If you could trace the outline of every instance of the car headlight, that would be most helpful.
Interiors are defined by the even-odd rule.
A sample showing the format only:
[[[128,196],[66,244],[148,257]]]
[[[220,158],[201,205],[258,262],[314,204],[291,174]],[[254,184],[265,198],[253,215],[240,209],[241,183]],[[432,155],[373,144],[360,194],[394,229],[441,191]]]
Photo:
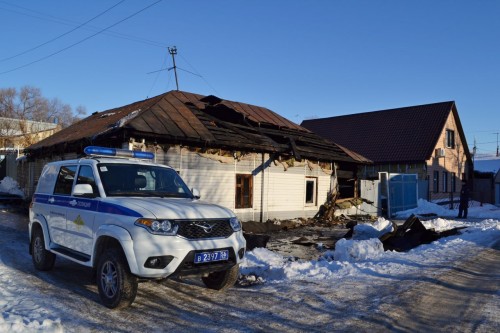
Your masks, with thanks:
[[[231,217],[229,221],[231,226],[234,232],[235,231],[240,231],[242,226],[241,227],[241,222],[239,221],[237,217]]]
[[[146,228],[150,232],[153,234],[162,235],[176,235],[179,227],[178,225],[168,220],[159,220],[143,218],[139,218],[135,223],[135,225]]]

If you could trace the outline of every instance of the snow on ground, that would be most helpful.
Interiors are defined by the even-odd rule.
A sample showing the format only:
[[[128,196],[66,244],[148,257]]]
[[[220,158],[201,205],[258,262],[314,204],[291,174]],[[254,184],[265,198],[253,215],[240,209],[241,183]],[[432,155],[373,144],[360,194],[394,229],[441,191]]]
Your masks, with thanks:
[[[264,248],[257,248],[247,254],[246,259],[241,271],[245,275],[250,275],[252,279],[259,278],[259,282],[276,283],[288,283],[298,280],[320,281],[345,279],[364,280],[369,280],[371,275],[364,272],[375,272],[383,274],[392,274],[400,276],[410,275],[419,269],[414,263],[421,265],[443,264],[459,260],[467,250],[489,246],[496,240],[500,238],[500,220],[489,219],[479,222],[455,221],[438,218],[424,222],[425,227],[437,230],[444,230],[466,226],[461,235],[443,238],[431,244],[422,245],[406,253],[390,251],[384,252],[381,242],[375,238],[364,240],[347,240],[343,239],[337,242],[335,251],[327,251],[317,260],[307,261],[295,260],[281,256]]]
[[[416,266],[410,263],[417,262],[422,265],[434,263],[445,263],[458,260],[462,257],[463,249],[478,246],[489,246],[496,240],[500,239],[500,209],[492,205],[486,204],[481,207],[469,208],[468,218],[490,218],[479,222],[438,218],[422,222],[426,228],[441,231],[452,229],[458,227],[468,227],[457,236],[443,238],[431,244],[422,245],[406,253],[390,251],[384,252],[382,243],[376,238],[385,233],[393,230],[390,221],[380,217],[374,224],[362,224],[355,226],[353,240],[342,239],[337,242],[335,251],[327,251],[317,260],[305,262],[284,257],[265,249],[259,248],[247,254],[242,270],[242,274],[259,277],[261,281],[277,283],[287,282],[295,280],[314,280],[352,278],[363,279],[363,269],[388,274],[406,275],[411,273]],[[447,209],[442,206],[419,199],[417,208],[398,213],[398,218],[405,218],[413,214],[434,214],[444,216],[457,215],[456,211]]]
[[[16,272],[6,267],[0,257],[0,332],[35,332],[39,331],[50,332],[63,332],[62,326],[59,319],[54,320],[49,319],[50,315],[49,311],[39,306],[36,297],[34,298],[27,296],[27,291],[16,288]]]
[[[391,230],[391,222],[380,217],[374,225],[359,226],[359,234],[364,235],[358,240],[340,240],[337,244],[335,251],[326,251],[318,259],[308,261],[283,256],[264,248],[257,248],[247,253],[245,261],[241,266],[241,272],[247,285],[246,290],[273,287],[276,293],[290,293],[294,285],[311,295],[322,294],[333,285],[355,284],[361,293],[373,282],[374,276],[391,276],[405,280],[419,274],[423,267],[436,267],[436,275],[440,267],[449,267],[449,263],[461,261],[465,252],[469,256],[474,255],[500,238],[500,210],[493,206],[486,205],[469,209],[469,220],[460,220],[444,218],[435,218],[423,222],[426,227],[441,231],[457,227],[466,227],[459,235],[443,238],[433,243],[420,246],[408,252],[404,253],[390,251],[384,252],[382,245],[376,237],[383,231]],[[4,254],[0,251],[0,332],[37,332],[41,331],[58,332],[65,330],[62,322],[69,318],[58,317],[46,309],[47,303],[46,295],[35,295],[26,290],[26,285],[18,286],[16,281],[23,273],[3,263],[1,258]],[[441,216],[455,215],[457,213],[422,200],[416,209],[400,213],[399,218],[412,214],[436,213]],[[13,245],[21,252],[26,253],[26,244]],[[489,217],[482,220],[474,219],[478,218]],[[372,233],[375,237],[366,237]]]

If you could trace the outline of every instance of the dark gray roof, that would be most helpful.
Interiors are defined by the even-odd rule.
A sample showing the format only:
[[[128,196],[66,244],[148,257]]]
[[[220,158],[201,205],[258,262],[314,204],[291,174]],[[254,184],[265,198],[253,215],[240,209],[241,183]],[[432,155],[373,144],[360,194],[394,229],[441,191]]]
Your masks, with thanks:
[[[432,155],[450,113],[454,114],[462,141],[466,143],[454,101],[445,102],[369,112],[303,121],[301,125],[322,136],[362,155],[376,163],[407,162],[421,162],[429,159]],[[464,148],[469,157],[468,148],[465,144]]]

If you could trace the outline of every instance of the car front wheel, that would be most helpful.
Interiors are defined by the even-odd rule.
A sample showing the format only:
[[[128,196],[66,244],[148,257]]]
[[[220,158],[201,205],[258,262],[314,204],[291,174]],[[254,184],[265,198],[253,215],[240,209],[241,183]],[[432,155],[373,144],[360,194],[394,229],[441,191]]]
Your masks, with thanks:
[[[138,282],[136,277],[130,273],[126,260],[123,253],[120,249],[113,248],[104,252],[98,263],[97,270],[97,280],[99,295],[102,302],[106,307],[114,309],[117,308],[124,308],[132,304],[137,294]]]
[[[222,291],[234,286],[238,278],[239,274],[239,265],[237,264],[229,269],[210,273],[208,276],[202,277],[202,281],[208,288]]]

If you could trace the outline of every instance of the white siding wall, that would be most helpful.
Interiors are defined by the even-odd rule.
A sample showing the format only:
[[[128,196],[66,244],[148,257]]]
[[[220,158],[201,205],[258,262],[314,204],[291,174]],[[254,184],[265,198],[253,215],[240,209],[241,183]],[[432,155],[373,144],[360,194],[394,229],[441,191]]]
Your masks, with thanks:
[[[202,199],[214,203],[230,208],[244,221],[252,220],[259,221],[265,221],[269,219],[284,219],[314,216],[325,201],[330,187],[330,174],[324,171],[316,165],[311,169],[306,162],[297,163],[293,166],[285,168],[282,164],[269,162],[269,154],[264,154],[264,162],[267,166],[262,173],[262,154],[249,154],[238,160],[231,157],[201,154],[176,146],[169,149],[165,154],[160,151],[156,152],[157,162],[169,165],[176,169],[191,188],[197,188],[200,192]],[[253,208],[235,209],[235,188],[236,174],[253,174]],[[315,205],[305,205],[306,183],[306,176],[317,177],[317,199]]]

